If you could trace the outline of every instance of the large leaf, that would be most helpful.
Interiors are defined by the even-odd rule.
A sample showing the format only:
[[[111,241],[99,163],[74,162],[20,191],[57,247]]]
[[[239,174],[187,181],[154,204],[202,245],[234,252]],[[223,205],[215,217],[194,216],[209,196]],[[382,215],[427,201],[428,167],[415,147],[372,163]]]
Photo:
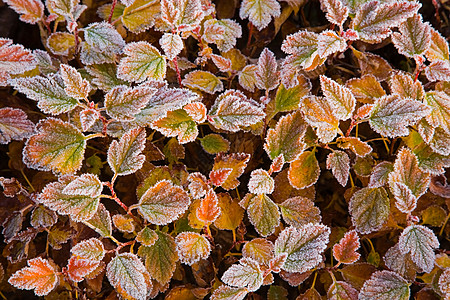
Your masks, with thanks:
[[[157,183],[146,191],[140,199],[138,204],[136,206],[147,221],[153,224],[162,225],[168,224],[177,219],[180,215],[186,211],[190,203],[189,195],[179,186],[174,186],[169,180],[162,180]]]
[[[160,1],[156,0],[135,0],[126,6],[121,17],[121,20],[124,26],[129,30],[134,33],[139,33],[146,30],[154,25],[156,15],[160,13]]]
[[[106,108],[107,113],[112,117],[117,120],[122,121],[129,121],[134,119],[134,115],[138,113],[145,107],[157,90],[155,88],[145,87],[146,86],[140,87],[131,88],[121,85],[113,87],[105,96],[104,104]]]
[[[349,89],[339,84],[335,81],[321,74],[320,79],[321,87],[325,97],[330,104],[333,113],[338,119],[342,120],[346,120],[350,118],[355,108],[356,102],[355,98]]]
[[[21,140],[28,137],[33,133],[34,129],[34,123],[29,120],[28,119],[26,114],[23,110],[7,107],[0,109],[0,144],[7,144],[13,140]]]
[[[30,137],[27,141],[23,151],[24,157],[24,162],[30,167],[42,170],[65,174],[76,172],[81,166],[84,157],[84,153],[86,145],[86,140],[84,136],[74,125],[55,118],[48,118],[39,122],[36,128],[37,133]]]
[[[278,17],[280,14],[280,5],[277,1],[273,0],[244,0],[241,4],[239,15],[241,19],[249,18],[249,21],[260,31],[267,26],[270,22],[272,17]]]
[[[431,41],[430,26],[428,23],[423,23],[421,15],[417,14],[409,18],[399,26],[400,33],[392,33],[392,40],[399,53],[412,58],[417,55],[421,55],[425,53],[428,49],[430,45]]]
[[[215,158],[214,162],[213,171],[221,169],[225,169],[229,168],[232,169],[225,181],[221,185],[221,187],[227,190],[234,189],[240,184],[238,179],[243,173],[247,164],[250,159],[250,154],[242,153],[237,153],[227,154],[219,153]]]
[[[64,193],[65,188],[77,178],[68,175],[60,178],[58,182],[48,183],[42,191],[39,198],[39,202],[63,215],[69,215],[74,221],[86,221],[92,218],[97,211],[100,199],[99,196],[93,197],[89,195],[83,195],[77,194],[73,195]]]
[[[298,228],[290,227],[283,230],[278,237],[275,243],[275,255],[279,255],[285,253],[288,255],[282,269],[288,272],[305,272],[317,266],[322,260],[322,252],[325,250],[329,240],[330,230],[327,226],[319,224],[308,224]]]
[[[97,175],[87,173],[81,175],[77,177],[72,181],[64,188],[63,193],[70,195],[82,195],[94,197],[99,197],[103,189],[103,186]]]
[[[177,251],[181,262],[189,265],[193,264],[201,259],[205,259],[209,256],[211,249],[210,243],[206,237],[195,232],[183,232],[178,234],[175,240],[177,244]]]
[[[391,271],[378,271],[373,273],[370,279],[365,282],[361,290],[359,295],[359,299],[378,300],[390,300],[394,299],[399,300],[406,300],[410,299],[410,288],[409,290],[410,283],[396,273]]]
[[[444,92],[438,91],[432,91],[427,93],[423,102],[430,106],[432,110],[430,114],[426,118],[430,125],[434,127],[440,127],[446,131],[446,132],[450,132],[450,95]]]
[[[315,156],[314,151],[306,151],[299,155],[297,159],[292,162],[289,167],[288,176],[289,182],[294,188],[299,189],[303,189],[309,187],[318,181],[320,173],[320,169],[319,164]]]
[[[264,194],[258,195],[250,198],[247,210],[248,217],[250,221],[254,226],[256,230],[260,235],[265,237],[270,235],[275,232],[276,227],[280,224],[280,213],[277,206],[268,196]]]
[[[4,2],[10,6],[16,12],[21,15],[20,20],[27,23],[34,24],[43,19],[44,15],[44,6],[41,0],[5,0]]]
[[[152,285],[150,276],[138,256],[131,253],[122,253],[115,256],[109,263],[107,267],[106,274],[111,285],[115,288],[118,293],[124,297],[136,299],[141,299],[146,300],[148,291],[151,291]]]
[[[109,165],[115,174],[121,176],[131,174],[141,168],[146,157],[141,152],[145,149],[146,134],[144,129],[136,128],[128,131],[123,135],[119,142],[116,140],[112,141],[108,150],[107,160]]]
[[[432,271],[435,263],[435,256],[434,249],[439,247],[439,242],[436,236],[433,231],[426,227],[421,225],[411,225],[404,229],[399,239],[398,246],[401,253],[404,254],[410,253],[412,261],[425,272],[428,273]]]
[[[114,26],[106,22],[99,23],[92,23],[87,27],[83,29],[84,33],[85,41],[91,46],[103,52],[111,52],[117,54],[121,52],[123,47],[125,46],[125,42],[122,37],[117,31]]]
[[[161,80],[165,79],[166,69],[166,60],[154,46],[144,41],[128,43],[124,48],[123,51],[126,57],[122,58],[119,64],[117,72],[117,76],[122,79],[132,82],[144,82],[146,79]]]
[[[390,205],[389,198],[386,191],[383,187],[373,188],[366,187],[356,192],[352,197],[349,204],[349,211],[352,217],[352,222],[358,232],[365,234],[379,230],[387,220],[390,210]]]
[[[241,287],[245,287],[251,292],[255,291],[259,289],[263,282],[263,272],[260,267],[257,261],[250,258],[242,258],[239,262],[239,264],[234,264],[223,274],[221,278],[223,282],[232,286]]]

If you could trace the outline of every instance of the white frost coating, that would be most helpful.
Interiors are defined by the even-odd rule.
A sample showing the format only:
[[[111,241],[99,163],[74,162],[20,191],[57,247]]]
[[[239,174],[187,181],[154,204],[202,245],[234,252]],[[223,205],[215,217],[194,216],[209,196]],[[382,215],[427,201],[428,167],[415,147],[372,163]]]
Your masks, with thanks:
[[[61,78],[63,79],[65,87],[65,91],[68,96],[78,99],[86,99],[91,89],[89,82],[85,79],[82,78],[80,73],[74,68],[70,66],[65,64],[61,64],[60,68]]]
[[[322,260],[322,253],[326,248],[329,241],[330,228],[321,224],[311,224],[311,223],[298,228],[290,227],[283,230],[278,237],[275,243],[275,255],[279,255],[283,253],[287,253],[287,257],[282,269],[289,272],[305,272],[317,266]]]
[[[77,256],[83,258],[89,259],[94,261],[98,261],[102,260],[105,254],[105,250],[102,242],[96,238],[90,238],[92,239],[84,240],[78,243],[70,250],[72,254]]]
[[[421,225],[411,225],[404,229],[399,239],[398,246],[401,253],[405,254],[410,253],[412,261],[425,272],[427,273],[431,272],[434,266],[435,262],[435,256],[434,249],[439,247],[439,242],[433,231],[426,227]]]
[[[215,19],[211,19],[204,22],[204,35],[202,36],[205,41],[209,43],[215,43],[221,52],[226,52],[233,48],[236,44],[236,40],[242,36],[242,29],[240,25],[235,21],[231,19],[223,19],[219,20]]]
[[[342,37],[338,36],[336,32],[331,30],[327,30],[320,33],[318,40],[318,53],[321,58],[326,58],[330,55],[334,53],[340,52],[344,52],[347,48],[347,44],[346,40]]]
[[[26,114],[23,110],[9,107],[5,107],[0,109],[0,144],[8,144],[12,140],[21,140],[30,136],[33,132],[35,128],[34,123],[29,120]]]
[[[114,26],[109,23],[105,22],[99,23],[93,23],[83,29],[84,33],[85,41],[91,46],[102,52],[111,52],[117,54],[121,52],[123,47],[125,47],[125,42],[122,37],[117,31]]]
[[[262,169],[258,169],[253,171],[252,171],[248,185],[249,192],[253,194],[270,194],[273,192],[274,188],[274,181],[272,177],[270,176],[268,172]]]
[[[181,38],[178,34],[167,33],[163,33],[165,34],[160,38],[159,42],[167,57],[170,60],[174,59],[179,53],[183,50],[184,46],[183,42]]]
[[[251,198],[247,210],[248,218],[259,234],[264,237],[268,236],[274,233],[276,228],[280,222],[280,213],[277,206],[266,194],[261,194]]]
[[[245,288],[238,288],[232,287],[225,285],[221,286],[215,290],[211,297],[211,300],[243,300],[249,291]]]
[[[105,96],[105,100],[104,104],[106,108],[107,113],[112,117],[117,120],[122,121],[130,121],[134,119],[134,115],[138,114],[147,104],[153,96],[157,91],[156,89],[144,86],[139,86],[132,88],[123,85],[119,85],[111,89]]]
[[[258,60],[256,74],[255,72],[256,78],[256,85],[259,89],[263,89],[267,91],[273,90],[277,87],[279,83],[278,74],[277,68],[278,68],[275,56],[268,48],[264,48]]]
[[[334,176],[341,185],[345,187],[347,183],[350,171],[350,159],[346,153],[342,151],[336,150],[329,154],[326,161],[327,169],[331,169]]]
[[[365,281],[358,298],[360,300],[409,300],[410,294],[409,283],[403,278],[395,272],[387,271],[378,271],[372,274],[369,280]]]
[[[241,7],[239,13],[240,18],[243,19],[248,18],[251,23],[260,31],[267,26],[271,22],[271,18],[274,17],[274,18],[279,16],[281,12],[281,7],[279,3],[275,0],[245,0],[241,2]]]
[[[103,186],[97,175],[86,173],[79,176],[74,180],[69,183],[63,190],[63,193],[70,195],[84,195],[94,197],[99,197],[103,189]]]
[[[107,267],[106,274],[111,285],[116,288],[119,288],[132,297],[136,299],[143,300],[147,299],[147,295],[150,291],[152,287],[150,276],[139,258],[135,254],[129,253],[122,253],[113,258]]]
[[[409,253],[405,254],[401,253],[399,249],[398,242],[396,245],[388,249],[383,258],[386,266],[391,270],[396,272],[406,278],[409,278],[411,273],[415,279],[416,272],[420,272],[420,269],[412,262],[411,257]]]
[[[263,272],[260,267],[257,261],[250,258],[243,258],[239,260],[239,264],[235,264],[230,267],[227,271],[225,271],[221,278],[223,282],[232,286],[241,287],[245,287],[251,292],[257,291],[263,283]]]
[[[120,176],[131,174],[135,172],[141,168],[145,159],[145,155],[141,154],[145,147],[146,137],[145,129],[135,128],[126,132],[122,137],[119,142],[117,140],[113,140],[108,150],[107,161],[113,171]]]
[[[210,243],[206,237],[195,232],[183,232],[178,234],[174,241],[177,243],[177,250],[180,261],[188,265],[192,265],[193,264],[201,259],[205,259],[209,256],[211,249]]]
[[[346,120],[351,117],[356,105],[356,100],[352,93],[350,89],[339,84],[335,81],[321,74],[320,78],[321,88],[327,101],[329,102],[331,108],[331,112],[334,116],[340,120]]]
[[[416,14],[402,23],[399,27],[400,33],[393,33],[391,39],[400,54],[413,58],[414,56],[423,54],[427,51],[430,46],[431,42],[431,38],[430,27],[429,23],[423,23],[421,15]]]
[[[383,161],[375,166],[372,171],[369,182],[369,187],[379,187],[383,186],[388,183],[389,174],[393,171],[393,165],[392,163],[387,161]]]

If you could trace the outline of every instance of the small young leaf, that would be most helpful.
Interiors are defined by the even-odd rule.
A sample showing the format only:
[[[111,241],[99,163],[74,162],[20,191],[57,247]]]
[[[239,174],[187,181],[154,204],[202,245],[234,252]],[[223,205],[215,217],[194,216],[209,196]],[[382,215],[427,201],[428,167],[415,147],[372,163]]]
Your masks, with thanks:
[[[258,169],[253,171],[252,171],[248,185],[249,192],[253,194],[270,194],[273,192],[274,188],[274,181],[272,177],[270,176],[268,172],[262,169]]]
[[[148,227],[145,227],[137,234],[136,239],[136,240],[145,246],[153,246],[158,238],[158,234],[153,230]]]
[[[21,140],[28,137],[33,133],[34,129],[34,123],[29,120],[28,119],[26,114],[23,110],[7,107],[0,109],[0,144],[7,144],[11,142],[11,140]]]
[[[159,41],[161,47],[169,60],[172,60],[183,50],[184,46],[183,42],[181,38],[178,34],[166,33],[164,33],[164,34]]]
[[[240,184],[238,179],[243,173],[247,164],[250,159],[250,154],[242,153],[237,153],[227,154],[219,153],[215,158],[214,162],[213,171],[218,169],[231,168],[232,172],[228,176],[225,182],[220,186],[227,190],[234,189]]]
[[[117,76],[121,79],[131,82],[135,82],[139,83],[145,81],[146,79],[161,80],[165,79],[166,69],[166,60],[154,46],[144,41],[128,43],[124,48],[123,51],[126,57],[122,58],[119,64],[117,72]]]
[[[379,230],[387,220],[390,210],[390,205],[389,198],[386,191],[383,187],[373,188],[366,187],[356,192],[352,197],[349,204],[349,211],[352,217],[352,222],[358,232],[365,234]]]
[[[349,9],[339,0],[322,0],[321,2],[322,8],[326,13],[326,17],[329,22],[338,26],[341,27],[346,20],[349,14]]]
[[[273,53],[268,48],[264,48],[259,58],[255,75],[256,75],[256,85],[259,89],[263,89],[269,91],[277,87],[279,81],[277,71],[277,65],[275,57]]]
[[[297,159],[291,162],[289,169],[288,176],[289,182],[294,188],[299,189],[303,189],[308,187],[316,183],[319,177],[320,173],[320,169],[319,164],[317,160],[313,151],[306,151],[299,155]]]
[[[353,95],[349,89],[339,84],[333,80],[321,74],[320,81],[322,90],[326,99],[330,104],[331,110],[334,116],[340,120],[346,120],[351,117],[356,105],[356,100]]]
[[[399,238],[398,246],[401,253],[404,254],[410,253],[412,261],[420,268],[427,273],[431,272],[434,266],[435,262],[435,256],[434,249],[439,247],[439,242],[433,231],[426,227],[421,225],[411,225],[405,228]]]
[[[15,287],[21,289],[25,289],[29,290],[34,289],[37,296],[43,296],[49,294],[56,286],[58,282],[58,277],[54,268],[49,262],[48,260],[38,257],[27,261],[29,267],[25,267],[17,271],[9,278],[8,282]]]
[[[86,99],[91,89],[91,87],[89,83],[86,79],[82,79],[81,74],[74,68],[65,64],[61,64],[61,76],[64,82],[65,87],[65,91],[69,97],[72,97],[76,99]]]
[[[426,52],[430,46],[431,41],[430,26],[428,23],[423,23],[421,15],[417,14],[409,18],[401,24],[400,23],[399,29],[400,33],[392,33],[392,41],[400,54],[413,58],[417,55],[420,56]]]
[[[217,92],[221,92],[223,89],[223,84],[220,79],[210,72],[206,71],[195,70],[187,74],[183,80],[182,79],[182,84],[187,86],[193,89],[198,89],[209,94],[213,94]]]
[[[208,191],[209,187],[207,178],[202,174],[199,172],[190,173],[187,179],[189,183],[188,187],[192,197],[195,199],[199,199],[206,195],[207,190]]]
[[[221,230],[233,230],[237,228],[241,222],[243,218],[244,214],[244,210],[240,206],[237,201],[233,200],[228,193],[221,193],[217,194],[219,202],[220,214],[214,223],[214,226]]]
[[[146,191],[140,199],[138,204],[136,206],[139,210],[139,211],[146,220],[153,224],[160,225],[166,225],[177,219],[180,215],[186,211],[190,203],[189,195],[179,186],[174,186],[169,180],[162,180],[157,183]]]
[[[90,239],[81,241],[74,246],[73,246],[71,250],[70,250],[72,254],[78,257],[83,258],[94,261],[101,261],[103,258],[105,254],[105,250],[102,242],[96,238],[92,238]]]
[[[223,274],[221,278],[223,282],[232,286],[241,287],[245,287],[251,292],[257,291],[261,286],[263,282],[263,272],[260,267],[257,261],[250,258],[242,258],[239,262],[239,264],[234,264]]]
[[[374,103],[375,99],[380,98],[386,94],[379,81],[374,75],[370,74],[366,74],[360,78],[354,78],[346,81],[345,86],[349,88],[355,97],[359,102],[366,103]]]
[[[50,171],[63,174],[73,173],[80,168],[84,157],[84,153],[86,145],[86,140],[84,136],[74,125],[55,118],[48,118],[39,122],[36,128],[37,133],[30,137],[27,141],[23,150],[24,162],[30,167],[41,170]]]
[[[373,188],[378,187],[384,186],[388,183],[389,175],[394,169],[394,167],[392,163],[387,161],[383,161],[375,166],[370,176],[369,184],[368,186]]]
[[[103,237],[110,237],[112,234],[112,224],[110,214],[109,212],[102,203],[99,203],[97,211],[92,218],[91,218],[87,221],[82,222],[97,232]]]
[[[137,299],[146,299],[148,291],[150,291],[152,287],[151,279],[149,274],[137,255],[130,253],[122,253],[115,256],[108,264],[106,274],[109,281],[119,294],[125,297]]]
[[[20,18],[21,21],[32,24],[36,24],[39,21],[43,20],[44,14],[44,6],[41,0],[5,0],[4,2],[10,6],[14,11],[21,15]]]
[[[181,262],[189,265],[193,264],[201,259],[206,259],[209,257],[211,249],[210,243],[206,237],[195,232],[183,232],[178,234],[174,241],[177,243],[177,251]]]
[[[321,32],[318,38],[318,53],[321,58],[325,59],[332,54],[339,52],[344,52],[347,48],[347,44],[345,39],[337,34],[334,30],[326,30]]]
[[[278,237],[275,243],[275,255],[279,255],[283,253],[287,253],[287,258],[282,269],[288,272],[305,272],[317,266],[322,261],[322,257],[321,253],[325,250],[329,240],[330,230],[327,226],[319,224],[308,224],[300,227],[299,228],[289,227],[283,230]]]
[[[274,256],[274,244],[270,241],[266,239],[262,238],[256,238],[245,243],[242,249],[242,256],[245,258],[250,258],[258,262],[259,264],[268,266],[270,261]]]
[[[117,215],[113,215],[112,220],[115,227],[120,231],[126,233],[133,233],[135,230],[135,223],[132,217],[128,215],[116,214]]]
[[[264,237],[268,236],[274,233],[276,228],[280,222],[280,213],[277,206],[266,194],[261,194],[250,198],[247,209],[247,213],[250,221],[260,235]]]
[[[313,201],[305,197],[297,196],[298,197],[293,197],[286,200],[279,205],[283,218],[286,223],[290,225],[298,228],[309,223],[319,223],[321,220],[320,209],[315,206]]]
[[[245,89],[251,92],[253,92],[255,88],[256,84],[256,78],[257,66],[255,65],[246,65],[241,71],[239,74],[239,84]]]
[[[57,214],[53,211],[49,209],[42,205],[38,205],[33,211],[30,219],[30,223],[34,228],[43,227],[49,228],[55,224],[57,222],[58,218]]]
[[[283,65],[283,69],[290,66],[294,66],[303,68],[306,70],[312,70],[324,62],[324,58],[322,61],[319,57],[318,50],[318,44],[319,34],[305,30],[306,31],[300,31],[294,34],[287,36],[282,45],[281,49],[285,52],[293,55],[286,59]],[[288,87],[294,87],[286,84],[283,80],[283,83]]]
[[[135,172],[141,168],[146,157],[141,152],[145,149],[146,134],[144,129],[136,128],[128,131],[123,135],[119,142],[116,140],[112,141],[108,150],[107,161],[114,173],[120,176],[131,174]]]
[[[209,134],[204,137],[200,139],[200,141],[201,145],[206,152],[210,154],[216,154],[222,152],[227,153],[230,147],[230,142],[218,134]]]
[[[116,54],[119,54],[125,46],[125,42],[122,37],[117,31],[114,26],[109,23],[105,22],[99,23],[93,23],[83,29],[84,33],[85,41],[91,46],[102,52],[108,52]]]
[[[402,300],[406,300],[410,299],[410,288],[409,290],[410,283],[396,273],[391,271],[378,271],[373,273],[370,279],[365,282],[361,290],[359,295],[359,299],[369,299],[390,300],[395,299]]]
[[[360,258],[360,254],[355,251],[360,247],[360,243],[359,238],[355,230],[353,230],[346,233],[342,239],[338,243],[333,246],[333,255],[335,259],[341,263],[348,264],[352,264]]]
[[[260,31],[264,28],[268,26],[270,22],[272,17],[278,17],[281,13],[280,9],[281,9],[280,5],[277,1],[273,0],[244,0],[241,4],[239,15],[241,19],[249,18],[249,21]]]
[[[211,189],[210,188],[208,192],[207,192],[205,197],[201,200],[200,205],[197,209],[196,211],[196,215],[198,219],[208,226],[214,222],[220,214],[221,212],[218,201],[218,198],[215,192]]]
[[[232,64],[231,60],[222,56],[213,54],[212,53],[211,58],[212,60],[216,66],[220,71],[225,73],[227,72],[231,72],[232,70]]]
[[[346,153],[342,151],[336,150],[328,155],[326,161],[327,169],[331,169],[334,176],[344,188],[347,184],[350,171],[350,159]]]
[[[372,152],[372,147],[367,143],[360,140],[359,138],[349,136],[351,137],[340,137],[336,140],[338,144],[336,145],[342,149],[351,149],[357,156],[362,158],[366,156]]]

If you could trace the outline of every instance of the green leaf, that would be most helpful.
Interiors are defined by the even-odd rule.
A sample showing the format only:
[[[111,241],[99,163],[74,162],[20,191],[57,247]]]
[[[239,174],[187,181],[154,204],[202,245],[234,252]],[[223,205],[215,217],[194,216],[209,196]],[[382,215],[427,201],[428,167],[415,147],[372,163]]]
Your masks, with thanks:
[[[137,235],[135,240],[146,246],[151,246],[155,243],[158,238],[157,232],[153,230],[148,227],[144,227]]]
[[[382,300],[390,300],[394,299],[399,300],[406,300],[410,299],[410,291],[409,286],[412,285],[395,272],[389,271],[378,271],[373,273],[370,279],[365,282],[361,290],[359,295],[359,299]]]
[[[87,27],[83,29],[84,33],[85,40],[88,44],[97,49],[103,52],[111,52],[116,54],[120,53],[122,49],[125,45],[125,42],[122,37],[117,31],[114,26],[106,22],[102,22],[100,23],[92,23]]]
[[[314,151],[306,151],[299,155],[297,159],[291,162],[288,173],[289,182],[294,188],[299,189],[303,189],[309,187],[318,181],[320,173],[320,169],[319,164],[315,156]]]
[[[146,267],[151,277],[158,281],[162,285],[167,284],[171,279],[176,267],[176,263],[178,260],[178,255],[176,249],[176,243],[173,237],[165,233],[158,231],[156,231],[158,238],[154,244],[150,247],[144,246],[140,246],[138,251],[138,255],[144,258]]]
[[[245,287],[251,292],[257,291],[263,283],[263,272],[260,267],[257,261],[250,258],[243,258],[239,260],[239,264],[235,264],[230,267],[227,271],[225,271],[221,278],[223,282],[229,285],[239,287]]]
[[[222,152],[228,152],[230,146],[230,142],[229,141],[218,134],[209,134],[202,138],[199,138],[201,145],[206,152],[210,154],[216,154]]]
[[[98,207],[97,211],[92,218],[87,221],[84,221],[83,223],[97,232],[103,237],[110,237],[112,234],[112,224],[110,214],[109,212],[101,202],[98,206]]]
[[[74,125],[55,118],[47,118],[39,122],[36,128],[36,133],[27,140],[23,151],[24,161],[29,167],[41,170],[50,171],[63,174],[73,173],[80,169],[84,158],[84,153],[86,145],[86,140],[83,134]]]
[[[198,134],[198,130],[196,122],[187,113],[184,109],[179,109],[177,110],[168,112],[166,117],[160,119],[152,123],[151,127],[157,130],[167,137],[172,137],[176,136],[180,144],[183,144],[191,142],[195,140]]]
[[[356,192],[349,201],[349,211],[352,217],[352,222],[358,232],[365,234],[379,230],[387,220],[390,210],[390,202],[386,190],[382,187],[371,188],[367,187]]]
[[[311,223],[319,223],[321,220],[320,209],[314,205],[313,201],[305,197],[297,196],[298,197],[293,197],[286,200],[279,205],[282,215],[284,221],[288,224],[295,227],[299,227],[306,224]]]
[[[278,237],[275,243],[275,255],[279,255],[285,253],[288,255],[282,269],[288,272],[306,272],[317,266],[322,260],[322,253],[326,248],[329,241],[330,230],[327,226],[320,224],[308,224],[298,227],[300,228],[289,227],[283,230]]]
[[[280,222],[280,213],[277,206],[266,194],[261,194],[250,198],[249,203],[247,208],[247,212],[250,222],[254,225],[256,230],[260,235],[265,237],[270,235],[274,233],[276,228]]]
[[[450,95],[444,92],[438,91],[433,91],[426,93],[424,103],[430,106],[432,110],[430,114],[426,118],[430,125],[434,127],[440,127],[446,131],[446,132],[450,132]]]
[[[223,89],[223,85],[220,79],[210,72],[206,71],[195,70],[185,75],[185,77],[182,81],[182,84],[192,89],[198,89],[209,94],[213,94],[217,92],[221,92]]]

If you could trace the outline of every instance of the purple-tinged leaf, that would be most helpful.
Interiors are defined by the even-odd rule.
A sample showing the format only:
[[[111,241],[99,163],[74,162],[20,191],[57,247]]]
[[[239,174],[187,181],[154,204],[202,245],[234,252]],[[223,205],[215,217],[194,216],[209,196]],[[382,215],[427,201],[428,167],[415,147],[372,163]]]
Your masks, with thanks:
[[[35,128],[34,123],[28,120],[26,113],[20,109],[6,107],[0,109],[0,144],[7,144],[13,140],[21,140],[30,136],[33,132]]]
[[[390,300],[394,299],[399,300],[410,300],[410,289],[409,287],[411,284],[395,272],[389,271],[378,271],[373,273],[370,279],[365,282],[361,290],[359,295],[359,299],[376,300]]]
[[[347,184],[348,179],[350,172],[350,159],[346,153],[342,151],[336,150],[329,154],[326,161],[327,169],[331,169],[334,176],[344,188]]]

